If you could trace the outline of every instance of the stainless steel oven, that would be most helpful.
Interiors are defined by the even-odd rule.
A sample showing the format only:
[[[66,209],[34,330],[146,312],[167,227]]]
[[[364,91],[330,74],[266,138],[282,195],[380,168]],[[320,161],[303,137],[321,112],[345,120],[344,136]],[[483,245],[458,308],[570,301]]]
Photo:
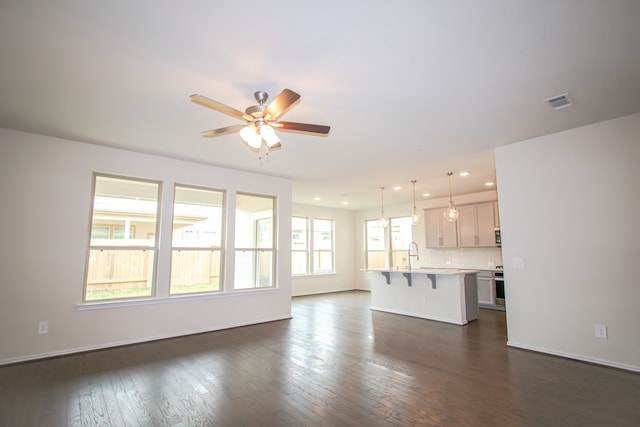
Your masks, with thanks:
[[[505,306],[505,301],[504,280],[503,271],[495,271],[494,275],[496,295],[496,305]]]

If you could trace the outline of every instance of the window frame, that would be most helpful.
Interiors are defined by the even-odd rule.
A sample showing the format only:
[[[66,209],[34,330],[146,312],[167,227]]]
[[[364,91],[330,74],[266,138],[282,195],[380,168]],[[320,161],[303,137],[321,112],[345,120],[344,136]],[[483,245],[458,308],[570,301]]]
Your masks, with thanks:
[[[119,302],[155,298],[157,290],[157,284],[158,262],[160,250],[158,237],[161,224],[161,213],[163,184],[161,181],[97,172],[93,172],[92,179],[89,215],[89,228],[87,250],[82,295],[82,304],[103,303],[115,303]],[[93,243],[94,216],[96,212],[96,189],[98,181],[101,178],[156,185],[155,212],[153,239],[153,245],[111,245],[105,244],[97,245]],[[87,294],[89,291],[89,282],[91,271],[92,251],[97,251],[104,252],[105,250],[118,252],[123,251],[141,250],[145,252],[149,251],[153,256],[149,270],[150,277],[148,279],[151,283],[149,295],[133,296],[118,298],[106,298],[88,299]],[[126,240],[114,238],[114,231],[117,226],[109,225],[109,233],[108,240]],[[102,224],[97,227],[105,227]]]
[[[404,216],[402,217],[396,217],[390,218],[388,228],[389,245],[390,254],[389,259],[390,265],[394,268],[398,268],[403,269],[408,267],[408,251],[409,245],[413,240],[413,229],[411,223],[411,216]],[[394,223],[400,222],[398,221],[407,222],[407,224],[398,224],[397,227],[408,227],[410,231],[410,236],[409,243],[403,248],[395,248],[394,229],[393,231]]]
[[[291,247],[292,257],[291,255],[292,263],[291,261],[292,270],[291,272],[292,276],[306,276],[310,275],[310,265],[311,261],[310,252],[310,217],[292,216],[291,239]],[[304,230],[305,238],[304,249],[295,249],[296,245],[294,243],[293,233],[297,231],[294,227],[294,219],[304,220],[305,226]],[[305,271],[302,273],[293,273],[294,263],[294,253],[303,253],[305,262]]]
[[[311,262],[309,267],[310,275],[322,275],[335,274],[335,220],[327,218],[314,218],[311,221],[311,229],[310,233],[311,237],[310,250],[310,258]],[[316,221],[328,221],[330,224],[330,229],[331,249],[316,249]],[[316,265],[316,255],[319,256],[324,253],[330,253],[331,267],[330,271],[318,271]]]
[[[170,297],[189,295],[219,293],[224,291],[224,274],[225,246],[226,214],[227,196],[226,191],[222,189],[202,186],[174,183],[173,192],[171,223],[171,239],[169,271],[169,280],[168,293]],[[219,246],[200,246],[196,245],[188,246],[176,246],[174,243],[175,235],[176,207],[176,195],[179,188],[187,190],[193,190],[214,193],[218,193],[221,199],[220,205]],[[176,252],[202,252],[217,253],[217,270],[219,271],[218,280],[218,289],[194,291],[195,292],[172,292],[173,278],[174,257]],[[190,239],[182,239],[187,242]],[[185,285],[195,285],[193,284],[182,284]]]
[[[273,289],[277,288],[277,224],[277,196],[238,191],[235,195],[236,199],[235,213],[234,248],[234,278],[233,283],[229,284],[231,288],[230,291],[248,291],[264,289]],[[238,196],[244,196],[268,199],[272,200],[271,215],[271,247],[261,247],[258,241],[258,221],[263,218],[252,218],[252,241],[253,247],[238,247]],[[238,253],[252,253],[252,286],[245,286],[238,283]],[[258,278],[259,271],[260,257],[267,252],[270,256],[269,286],[260,286]]]
[[[379,219],[371,220],[365,220],[364,224],[365,230],[365,241],[364,245],[365,251],[365,268],[387,268],[388,258],[386,254],[387,242],[386,230],[382,226]],[[375,250],[369,249],[369,224],[372,224],[372,227],[383,228],[382,232],[380,233],[382,237],[382,250],[377,249]],[[374,252],[382,254],[383,265],[379,266],[378,265],[372,266],[370,264],[370,254]]]
[[[279,198],[285,196],[279,191],[264,193],[244,192],[206,185],[186,184],[173,181],[92,171],[90,192],[87,196],[88,203],[87,244],[87,253],[84,265],[85,272],[82,287],[78,291],[79,301],[75,309],[85,310],[154,304],[195,299],[216,298],[228,296],[235,292],[275,292],[281,287],[279,280],[283,273],[288,275],[290,271],[282,272],[278,254],[281,241],[278,232],[281,226],[279,215]],[[211,238],[212,243],[221,245],[220,272],[226,272],[221,280],[219,292],[171,293],[171,268],[166,265],[171,260],[173,244],[173,222],[175,207],[175,186],[179,186],[224,192],[224,207],[222,211],[224,221],[219,241],[216,236]],[[146,186],[118,187],[114,189],[97,187],[101,196],[116,195],[116,203],[110,203],[117,207],[121,204],[123,214],[113,220],[95,222],[95,226],[123,224],[123,230],[134,230],[137,234],[130,237],[141,240],[142,248],[152,257],[142,258],[134,253],[132,274],[125,273],[126,278],[145,280],[127,280],[133,282],[122,287],[143,288],[140,293],[124,292],[125,296],[109,294],[87,299],[87,280],[96,276],[89,276],[89,271],[99,272],[97,281],[108,283],[113,279],[104,263],[97,269],[90,270],[90,261],[95,262],[95,253],[91,255],[91,249],[105,246],[120,248],[119,242],[112,241],[113,234],[122,234],[125,238],[127,233],[117,232],[108,227],[102,227],[92,235],[95,209],[109,213],[109,198],[96,203],[96,176],[141,183],[152,184],[151,191]],[[265,240],[268,247],[252,248],[238,248],[233,229],[234,223],[232,215],[238,204],[235,198],[238,194],[269,199],[269,204],[263,205],[264,211],[269,211],[267,217],[271,217],[269,234]],[[265,254],[261,266],[264,273],[254,287],[236,287],[234,270],[237,266],[237,261],[229,256],[242,250]],[[127,217],[129,212],[141,215],[142,222]],[[122,249],[137,249],[133,242],[126,242]],[[249,204],[248,213],[261,211],[259,204],[254,211]],[[126,224],[136,225],[140,228],[127,228]],[[138,192],[143,203],[136,202]],[[125,204],[127,198],[132,200],[129,205]],[[145,200],[153,201],[149,205]],[[173,186],[172,190],[165,185]],[[240,240],[244,245],[246,240]]]
[[[307,241],[306,245],[307,261],[307,272],[303,273],[293,274],[293,261],[292,264],[292,269],[291,273],[293,277],[308,277],[335,274],[336,270],[335,259],[336,259],[335,250],[335,219],[331,218],[301,216],[293,215],[292,221],[291,254],[303,252],[303,250],[294,250],[293,237],[294,228],[293,227],[293,218],[305,219],[307,228]],[[316,221],[326,221],[330,222],[330,229],[331,249],[316,249]],[[331,271],[316,271],[317,258],[326,253],[330,253]]]
[[[377,266],[373,267],[369,265],[369,254],[374,251],[369,249],[369,233],[368,224],[377,223],[379,224],[380,220],[378,219],[373,219],[369,220],[365,219],[364,224],[364,236],[365,268],[375,268],[386,269],[390,268],[394,269],[399,268],[404,268],[404,265],[400,265],[396,260],[394,255],[398,255],[402,259],[400,254],[408,251],[408,248],[394,248],[393,231],[393,223],[399,221],[409,221],[409,229],[411,232],[411,241],[413,241],[413,227],[411,227],[411,216],[402,216],[400,217],[390,217],[388,226],[384,228],[382,235],[384,240],[383,242],[384,252],[384,266]],[[380,250],[375,250],[375,252],[380,252]]]

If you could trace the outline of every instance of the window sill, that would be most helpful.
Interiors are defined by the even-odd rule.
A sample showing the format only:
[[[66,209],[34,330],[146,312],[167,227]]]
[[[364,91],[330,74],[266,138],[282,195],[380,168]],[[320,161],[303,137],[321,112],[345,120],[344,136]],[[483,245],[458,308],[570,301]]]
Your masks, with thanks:
[[[104,301],[88,302],[79,303],[75,306],[77,311],[85,311],[126,307],[165,304],[212,299],[219,299],[240,296],[244,296],[257,293],[261,294],[279,292],[280,288],[252,288],[226,292],[202,294],[177,295],[173,296],[150,298],[144,298],[132,300]]]
[[[334,272],[331,273],[323,273],[307,274],[295,275],[291,275],[292,279],[305,278],[325,277],[328,276],[335,276],[338,274]]]

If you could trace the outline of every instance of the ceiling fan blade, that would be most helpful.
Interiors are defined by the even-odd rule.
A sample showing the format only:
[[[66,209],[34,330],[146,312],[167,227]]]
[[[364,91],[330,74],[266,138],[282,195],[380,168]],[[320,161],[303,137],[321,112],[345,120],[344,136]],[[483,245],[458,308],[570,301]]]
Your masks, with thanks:
[[[288,89],[284,89],[265,109],[263,117],[269,120],[277,120],[277,118],[283,115],[299,102],[300,98],[300,95]]]
[[[283,131],[294,132],[312,135],[320,136],[324,136],[328,135],[330,130],[330,126],[311,124],[291,122],[278,122],[274,123],[271,123],[271,126],[278,129]]]
[[[238,132],[247,125],[245,124],[238,125],[234,125],[222,128],[210,130],[202,132],[202,137],[212,138]]]
[[[196,103],[203,106],[239,119],[242,120],[252,121],[253,117],[238,110],[199,94],[194,94],[190,96],[192,102]]]

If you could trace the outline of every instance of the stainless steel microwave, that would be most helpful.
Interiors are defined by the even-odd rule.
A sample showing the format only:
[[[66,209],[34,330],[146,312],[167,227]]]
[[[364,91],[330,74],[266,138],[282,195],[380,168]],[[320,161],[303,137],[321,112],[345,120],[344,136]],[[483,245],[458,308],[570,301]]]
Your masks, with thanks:
[[[495,244],[497,247],[501,247],[501,232],[500,227],[496,227],[494,230],[495,236]]]

